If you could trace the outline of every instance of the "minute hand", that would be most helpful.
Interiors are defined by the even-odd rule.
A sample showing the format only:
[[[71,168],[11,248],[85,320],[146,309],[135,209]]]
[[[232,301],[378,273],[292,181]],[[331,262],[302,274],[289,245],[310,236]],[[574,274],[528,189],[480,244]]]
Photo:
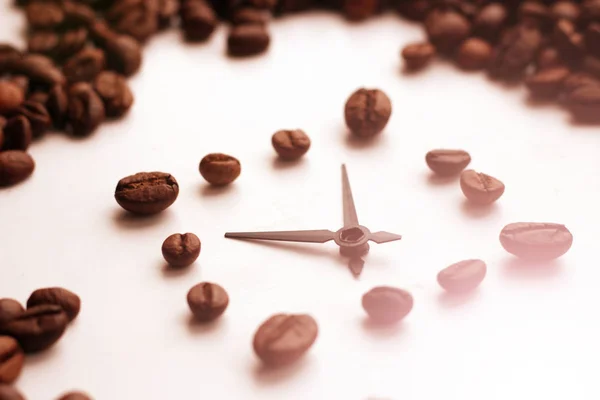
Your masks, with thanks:
[[[295,242],[320,243],[324,243],[334,239],[335,233],[329,230],[302,230],[298,231],[281,231],[259,232],[229,232],[224,235],[227,238],[248,239],[278,241]]]
[[[350,184],[345,164],[342,164],[342,189],[343,205],[344,227],[348,227],[355,226],[359,225],[357,214]]]

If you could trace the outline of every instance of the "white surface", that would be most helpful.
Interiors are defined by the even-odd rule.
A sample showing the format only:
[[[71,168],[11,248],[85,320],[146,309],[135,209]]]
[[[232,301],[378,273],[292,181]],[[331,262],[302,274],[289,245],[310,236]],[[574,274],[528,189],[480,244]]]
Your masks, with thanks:
[[[125,120],[103,126],[92,138],[77,142],[53,133],[30,148],[38,166],[30,181],[0,193],[2,272],[0,295],[25,300],[35,288],[58,284],[79,293],[83,302],[80,316],[53,350],[29,358],[17,385],[32,400],[50,399],[71,388],[86,390],[98,400],[145,399],[324,399],[362,400],[371,397],[391,399],[430,399],[491,400],[561,398],[592,399],[600,396],[595,365],[599,354],[597,312],[600,301],[597,239],[600,235],[597,206],[600,202],[600,135],[597,128],[574,127],[561,110],[526,107],[524,91],[504,89],[481,76],[464,74],[445,64],[413,77],[402,76],[398,54],[402,45],[422,37],[421,29],[391,14],[353,27],[332,14],[306,14],[273,23],[273,44],[267,56],[238,62],[224,58],[224,29],[220,29],[206,45],[183,45],[175,30],[157,37],[147,48],[143,70],[132,82],[137,104]],[[272,245],[223,239],[227,230],[339,229],[342,221],[340,163],[347,162],[360,221],[373,230],[387,230],[405,235],[401,242],[372,246],[361,279],[354,280],[333,245]],[[251,350],[251,340],[258,325],[275,312],[308,312],[317,319],[321,332],[315,345],[300,364],[283,371],[263,371]],[[458,182],[432,183],[423,157],[428,150],[441,147],[467,149],[473,157],[471,167],[501,179],[508,189],[498,203],[483,214],[466,207]],[[502,250],[497,236],[504,225],[516,221],[564,222],[575,236],[573,247],[562,259],[543,269],[529,269]],[[169,210],[156,217],[140,220],[128,218],[112,198],[117,180],[138,170],[171,172],[180,183],[180,197]],[[342,110],[347,96],[359,86],[383,88],[393,100],[393,117],[381,138],[366,147],[347,140]],[[416,301],[413,311],[397,329],[377,331],[366,326],[360,296],[372,287],[383,283],[411,290]],[[481,258],[488,263],[488,276],[474,296],[460,301],[444,296],[435,279],[439,269],[465,258]],[[231,305],[218,323],[205,327],[188,325],[187,290],[204,279],[222,284],[230,293]],[[198,262],[184,273],[164,273],[160,245],[170,233],[196,232],[204,244]],[[210,190],[198,174],[198,162],[206,154],[217,150],[240,158],[243,170],[239,180],[225,191]],[[313,145],[304,162],[287,167],[276,162],[269,138],[278,129],[299,127],[310,135]],[[16,41],[23,26],[23,15],[6,7],[0,11],[0,39]]]

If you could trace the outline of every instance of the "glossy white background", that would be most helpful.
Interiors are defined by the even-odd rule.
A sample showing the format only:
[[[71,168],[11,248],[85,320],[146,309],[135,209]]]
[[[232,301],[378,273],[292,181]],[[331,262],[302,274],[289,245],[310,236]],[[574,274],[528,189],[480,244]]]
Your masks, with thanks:
[[[92,137],[79,141],[52,133],[30,148],[38,167],[29,181],[0,193],[1,296],[25,301],[34,288],[63,285],[82,296],[81,314],[54,349],[29,358],[17,385],[32,400],[53,399],[67,389],[83,389],[99,400],[144,399],[324,399],[362,400],[366,398],[488,400],[562,398],[591,399],[600,396],[595,365],[600,354],[598,312],[600,302],[598,256],[600,185],[600,129],[572,125],[567,114],[554,107],[527,107],[525,91],[493,85],[481,74],[464,74],[441,62],[422,75],[403,76],[398,52],[405,43],[422,38],[421,28],[390,14],[353,26],[334,15],[316,12],[274,22],[272,46],[266,56],[236,62],[225,57],[225,29],[220,28],[206,45],[183,45],[176,30],[157,36],[147,47],[143,69],[131,82],[137,101],[127,119],[105,125]],[[403,241],[372,247],[361,279],[354,280],[333,245],[277,245],[225,240],[222,235],[229,230],[338,229],[341,225],[340,163],[347,163],[361,223],[372,229],[403,233]],[[291,368],[271,372],[261,368],[250,347],[257,326],[275,312],[310,312],[320,324],[319,338],[304,360]],[[471,167],[499,178],[506,184],[506,193],[495,206],[483,211],[466,206],[457,181],[441,182],[431,179],[424,161],[426,151],[439,147],[467,149],[473,156]],[[516,221],[564,222],[575,236],[573,248],[561,259],[540,269],[518,262],[501,248],[497,236],[504,225]],[[154,170],[171,172],[180,183],[180,197],[166,213],[142,220],[128,217],[112,198],[117,180],[134,172]],[[349,94],[361,86],[385,89],[393,103],[393,115],[384,133],[367,146],[347,139],[342,107]],[[401,325],[391,329],[375,329],[366,323],[360,296],[381,283],[405,288],[413,293],[416,307]],[[219,322],[206,326],[190,324],[185,294],[192,285],[205,280],[220,283],[230,293],[230,306]],[[465,258],[481,258],[488,263],[488,275],[479,290],[467,298],[446,297],[434,279],[441,268]],[[165,272],[159,246],[169,234],[194,231],[204,245],[198,262],[182,273]],[[243,170],[238,182],[223,191],[209,188],[198,174],[198,163],[205,154],[219,151],[239,157]],[[304,161],[291,165],[276,162],[269,137],[280,128],[303,128],[314,142]],[[4,0],[0,12],[0,39],[20,43],[25,18]]]

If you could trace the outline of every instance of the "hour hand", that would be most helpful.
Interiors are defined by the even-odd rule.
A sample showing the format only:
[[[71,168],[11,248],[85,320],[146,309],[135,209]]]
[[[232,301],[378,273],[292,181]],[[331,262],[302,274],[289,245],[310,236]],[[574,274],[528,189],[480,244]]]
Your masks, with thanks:
[[[319,243],[324,243],[334,239],[335,233],[329,230],[301,230],[299,231],[281,231],[259,232],[229,232],[224,235],[228,238],[262,240],[294,242]]]
[[[371,233],[370,237],[369,238],[370,240],[379,244],[395,241],[400,240],[403,236],[383,231],[378,231],[380,232]]]

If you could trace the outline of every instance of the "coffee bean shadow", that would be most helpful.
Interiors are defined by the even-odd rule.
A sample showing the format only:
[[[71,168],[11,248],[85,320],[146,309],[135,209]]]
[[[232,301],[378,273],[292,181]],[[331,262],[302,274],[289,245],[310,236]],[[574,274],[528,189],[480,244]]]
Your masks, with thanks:
[[[256,382],[261,385],[267,385],[280,384],[284,383],[302,370],[306,369],[310,363],[310,354],[307,354],[299,360],[292,364],[284,366],[271,367],[259,362],[254,368],[253,375]]]
[[[120,228],[131,229],[136,229],[147,228],[161,224],[169,217],[169,211],[167,210],[157,214],[151,215],[137,215],[121,209],[122,210],[116,210],[113,216],[113,220]]]
[[[430,172],[427,177],[427,180],[430,185],[435,186],[440,186],[452,184],[456,184],[458,181],[458,175],[454,176],[439,176],[432,172]]]
[[[195,317],[188,312],[185,317],[186,322],[190,333],[196,335],[205,335],[214,333],[223,328],[224,324],[223,317],[220,317],[215,320],[206,322],[197,320]]]
[[[348,147],[352,149],[360,149],[371,148],[376,146],[380,144],[384,139],[385,131],[381,132],[373,137],[364,138],[353,135],[346,129],[342,132],[344,132],[345,138],[345,142]]]
[[[235,191],[235,182],[228,185],[220,186],[215,186],[207,183],[201,185],[200,190],[202,197],[211,197],[216,196],[223,195],[227,193]]]
[[[462,306],[470,302],[475,301],[481,294],[477,287],[476,289],[472,290],[462,293],[451,293],[446,291],[440,292],[437,298],[438,303],[441,307],[448,308],[453,308]]]
[[[464,199],[461,205],[461,210],[464,215],[471,218],[483,218],[490,215],[498,210],[498,204],[494,203],[487,205],[480,205],[474,204],[470,202],[466,199]]]
[[[564,272],[564,266],[562,260],[535,261],[525,260],[514,257],[509,257],[503,263],[502,274],[504,278],[517,281],[528,280],[541,280],[557,278]]]
[[[365,316],[360,322],[364,331],[370,335],[376,337],[380,339],[391,338],[395,338],[402,334],[403,332],[407,330],[406,324],[402,321],[396,323],[390,324],[385,324],[376,322],[367,316]]]
[[[39,364],[47,364],[49,359],[55,356],[59,352],[58,348],[60,341],[48,349],[44,351],[38,353],[30,354],[26,355],[24,368],[27,368],[35,366]],[[64,341],[64,337],[60,339]]]
[[[294,160],[284,160],[279,157],[275,157],[273,160],[272,164],[274,169],[277,170],[282,170],[289,169],[295,167],[304,163],[304,157]]]
[[[176,268],[172,267],[167,263],[163,261],[160,265],[162,276],[168,278],[175,278],[189,274],[194,267],[195,267],[195,263],[187,267],[181,268]]]

